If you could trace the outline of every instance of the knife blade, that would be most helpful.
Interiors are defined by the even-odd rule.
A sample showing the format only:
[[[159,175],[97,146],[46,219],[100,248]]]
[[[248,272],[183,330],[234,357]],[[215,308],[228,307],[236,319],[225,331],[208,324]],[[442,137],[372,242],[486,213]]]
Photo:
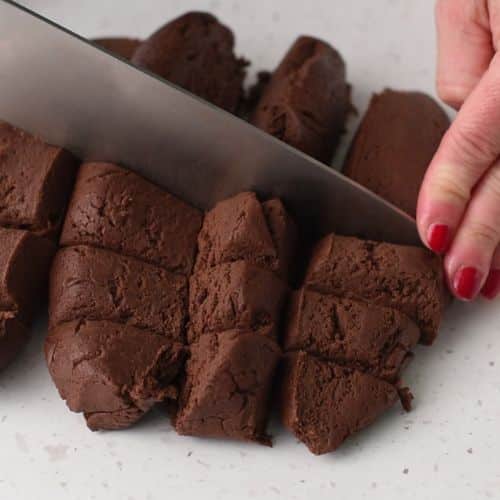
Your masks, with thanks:
[[[403,244],[419,244],[419,239],[414,220],[382,199],[335,171],[236,117],[101,49],[76,34],[9,0],[0,0],[0,118],[40,137],[50,143],[65,147],[83,159],[109,161],[126,166],[201,209],[211,207],[215,202],[245,190],[253,190],[264,196],[280,196],[295,216],[303,231],[316,237],[332,231]]]

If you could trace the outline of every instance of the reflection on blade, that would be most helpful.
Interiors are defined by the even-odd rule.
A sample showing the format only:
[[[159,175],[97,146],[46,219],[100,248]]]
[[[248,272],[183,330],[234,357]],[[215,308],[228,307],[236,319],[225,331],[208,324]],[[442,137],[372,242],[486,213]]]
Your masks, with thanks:
[[[332,231],[401,243],[414,244],[419,241],[414,221],[405,214],[336,172],[235,117],[97,48],[90,43],[13,3],[0,0],[0,117],[52,143],[64,146],[83,158],[112,161],[129,167],[199,207],[211,206],[215,201],[243,190],[252,189],[262,194],[280,196],[294,213],[303,229],[322,234]]]

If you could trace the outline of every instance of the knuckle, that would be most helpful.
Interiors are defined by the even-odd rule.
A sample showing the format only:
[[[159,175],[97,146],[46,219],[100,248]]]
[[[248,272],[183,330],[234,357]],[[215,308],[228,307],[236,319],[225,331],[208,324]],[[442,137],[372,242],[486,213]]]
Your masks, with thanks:
[[[456,205],[463,206],[467,204],[471,196],[471,192],[467,185],[460,181],[460,179],[452,167],[447,166],[442,168],[437,171],[433,179],[432,190],[435,196],[440,199],[450,202]]]
[[[481,84],[483,97],[480,102],[476,102],[476,123],[471,121],[472,124],[480,123],[483,119],[491,123],[492,118],[496,119],[498,115],[497,111],[500,104],[500,54],[497,52],[488,69],[488,76],[486,76],[481,80]],[[483,128],[481,132],[487,133],[490,130]],[[490,137],[496,137],[496,135],[490,133]]]
[[[498,149],[495,138],[491,136],[491,131],[485,131],[481,129],[481,126],[474,121],[469,123],[457,122],[449,129],[445,139],[456,155],[469,165],[473,165],[477,162],[481,163],[492,160],[497,156],[496,150]]]
[[[489,248],[496,248],[500,238],[499,228],[494,225],[496,224],[485,221],[479,221],[469,222],[469,226],[467,231],[468,239],[475,242],[476,245]]]
[[[441,186],[440,187],[440,191],[442,195],[445,199],[455,203],[459,205],[465,205],[468,201],[470,197],[465,194],[461,187],[455,184],[446,184]]]

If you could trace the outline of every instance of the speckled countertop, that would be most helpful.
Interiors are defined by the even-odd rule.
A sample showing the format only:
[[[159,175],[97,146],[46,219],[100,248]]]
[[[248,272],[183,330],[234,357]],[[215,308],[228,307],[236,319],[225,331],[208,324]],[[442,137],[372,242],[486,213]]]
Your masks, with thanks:
[[[331,455],[315,457],[283,430],[276,428],[274,448],[178,437],[160,411],[149,416],[140,425],[123,432],[92,433],[86,429],[82,417],[69,412],[51,384],[41,353],[45,325],[40,324],[29,347],[15,364],[0,377],[0,500],[84,500],[229,499],[332,499],[460,499],[500,498],[500,308],[482,303],[464,306],[456,303],[448,312],[438,342],[431,348],[419,347],[405,378],[416,396],[414,411],[405,415],[398,407]],[[356,107],[363,112],[371,93],[387,86],[433,92],[434,54],[433,0],[317,0],[309,2],[291,0],[243,2],[230,1],[146,0],[137,3],[128,0],[23,0],[26,5],[86,36],[121,35],[145,36],[167,20],[189,9],[210,10],[231,26],[237,34],[237,50],[255,62],[257,68],[273,68],[296,35],[306,33],[322,37],[338,47],[346,59]],[[352,120],[349,136],[357,123]]]

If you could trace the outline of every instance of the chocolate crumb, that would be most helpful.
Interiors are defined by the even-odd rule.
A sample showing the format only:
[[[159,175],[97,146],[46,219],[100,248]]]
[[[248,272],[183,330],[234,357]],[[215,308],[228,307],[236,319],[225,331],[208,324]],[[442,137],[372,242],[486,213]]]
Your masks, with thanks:
[[[410,412],[412,408],[412,402],[414,398],[413,394],[412,393],[408,387],[403,387],[398,389],[398,394],[403,408],[406,412]]]

